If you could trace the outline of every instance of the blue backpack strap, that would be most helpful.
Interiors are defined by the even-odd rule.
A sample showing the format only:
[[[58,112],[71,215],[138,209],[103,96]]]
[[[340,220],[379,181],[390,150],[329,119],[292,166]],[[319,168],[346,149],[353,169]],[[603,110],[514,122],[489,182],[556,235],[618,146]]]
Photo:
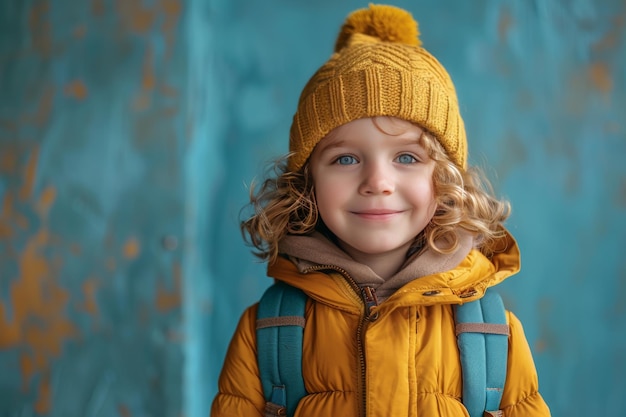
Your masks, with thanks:
[[[500,405],[506,376],[508,353],[508,345],[509,327],[506,321],[505,309],[501,298],[497,292],[488,289],[483,298],[466,304],[456,306],[456,331],[461,360],[463,384],[463,402],[471,417],[480,417],[484,415],[501,416]]]
[[[256,329],[257,339],[257,356],[261,381],[266,401],[266,415],[282,415],[293,416],[300,399],[306,395],[302,373],[302,359],[303,333],[305,322],[304,314],[307,297],[305,293],[298,289],[282,282],[277,282],[267,289],[260,300],[257,315]]]

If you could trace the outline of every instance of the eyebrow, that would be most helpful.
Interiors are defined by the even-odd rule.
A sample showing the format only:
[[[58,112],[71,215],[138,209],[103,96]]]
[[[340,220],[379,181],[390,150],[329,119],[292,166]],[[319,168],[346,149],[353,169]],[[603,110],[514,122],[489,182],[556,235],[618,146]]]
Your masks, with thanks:
[[[321,152],[327,151],[329,149],[338,148],[344,146],[346,142],[346,140],[342,139],[338,139],[334,140],[333,138],[327,138],[330,140],[325,143],[324,142],[326,141],[321,141],[318,145],[318,151]]]
[[[343,147],[344,146],[349,146],[350,143],[346,144],[350,140],[342,139],[336,139],[331,137],[327,137],[328,141],[321,141],[318,145],[319,149],[318,152],[324,152],[330,149]],[[395,143],[398,146],[417,145],[423,148],[423,144],[421,142],[421,135],[417,137],[403,138],[398,136],[394,137]]]

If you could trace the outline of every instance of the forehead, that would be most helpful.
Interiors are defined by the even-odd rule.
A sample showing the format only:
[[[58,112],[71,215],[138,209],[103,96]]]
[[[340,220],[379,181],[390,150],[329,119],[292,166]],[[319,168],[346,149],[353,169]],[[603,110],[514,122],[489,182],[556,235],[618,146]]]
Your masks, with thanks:
[[[408,121],[392,117],[381,116],[379,117],[357,119],[334,129],[325,137],[320,142],[317,147],[322,149],[331,146],[339,146],[347,140],[357,140],[365,134],[372,133],[398,138],[398,140],[415,143],[419,143],[422,135],[423,131],[420,127]]]

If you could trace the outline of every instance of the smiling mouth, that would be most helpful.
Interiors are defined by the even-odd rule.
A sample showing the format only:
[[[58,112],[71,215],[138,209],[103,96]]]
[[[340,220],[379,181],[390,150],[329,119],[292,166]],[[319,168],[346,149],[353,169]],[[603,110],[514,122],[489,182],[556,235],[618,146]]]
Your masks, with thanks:
[[[351,213],[362,219],[377,220],[385,220],[393,217],[403,212],[400,210],[366,210],[364,211],[355,211]]]

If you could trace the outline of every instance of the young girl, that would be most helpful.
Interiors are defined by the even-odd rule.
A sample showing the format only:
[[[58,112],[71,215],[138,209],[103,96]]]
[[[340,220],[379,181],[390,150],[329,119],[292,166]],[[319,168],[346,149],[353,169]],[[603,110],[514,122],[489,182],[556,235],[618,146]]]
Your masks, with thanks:
[[[394,7],[372,5],[349,15],[340,32],[333,55],[313,76],[302,92],[292,126],[288,162],[280,165],[277,177],[266,180],[251,200],[256,213],[241,225],[260,257],[269,262],[268,276],[304,291],[309,298],[306,305],[301,369],[307,393],[298,403],[295,416],[468,416],[461,399],[463,390],[453,306],[481,298],[486,290],[519,271],[519,248],[502,224],[509,215],[509,204],[493,197],[481,174],[467,166],[467,143],[453,84],[443,66],[419,44],[417,24],[408,12]],[[245,311],[230,345],[212,409],[212,416],[263,416],[266,405],[259,374],[255,331],[257,304]],[[512,313],[506,313],[510,331],[507,372],[499,414],[509,417],[549,416],[549,410],[540,395],[533,360],[520,323]]]

